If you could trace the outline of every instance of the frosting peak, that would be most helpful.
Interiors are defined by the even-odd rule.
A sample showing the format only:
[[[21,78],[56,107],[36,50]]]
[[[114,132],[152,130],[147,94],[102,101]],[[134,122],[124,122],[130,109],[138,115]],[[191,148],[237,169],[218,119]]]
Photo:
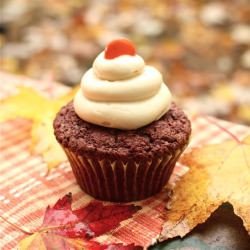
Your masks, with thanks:
[[[78,116],[86,121],[102,126],[116,128],[126,130],[136,129],[161,118],[169,109],[171,102],[171,95],[166,85],[163,83],[162,76],[158,70],[150,66],[145,66],[144,60],[139,55],[120,55],[111,59],[105,58],[105,51],[98,55],[93,64],[93,68],[87,71],[83,77],[81,83],[81,88],[76,95],[74,101],[74,108]]]
[[[101,79],[103,79],[109,81],[113,81],[127,79],[135,76],[140,74],[142,72],[145,65],[144,61],[141,57],[137,55],[133,56],[129,55],[122,55],[113,59],[106,59],[104,53],[105,52],[103,52],[98,55],[93,64],[93,68],[95,75]]]

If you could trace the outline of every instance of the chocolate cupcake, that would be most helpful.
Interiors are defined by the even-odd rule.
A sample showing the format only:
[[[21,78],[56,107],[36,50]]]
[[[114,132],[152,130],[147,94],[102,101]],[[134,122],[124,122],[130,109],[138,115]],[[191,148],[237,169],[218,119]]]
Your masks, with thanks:
[[[187,145],[191,131],[191,126],[187,117],[171,100],[171,95],[167,87],[163,82],[161,74],[153,67],[145,66],[143,59],[135,53],[135,48],[129,40],[119,39],[110,43],[104,51],[95,60],[92,68],[83,75],[80,89],[72,102],[63,107],[57,115],[54,122],[54,129],[56,138],[63,148],[69,159],[73,172],[80,187],[87,193],[98,199],[112,201],[125,202],[144,199],[160,191],[168,181],[177,160]]]

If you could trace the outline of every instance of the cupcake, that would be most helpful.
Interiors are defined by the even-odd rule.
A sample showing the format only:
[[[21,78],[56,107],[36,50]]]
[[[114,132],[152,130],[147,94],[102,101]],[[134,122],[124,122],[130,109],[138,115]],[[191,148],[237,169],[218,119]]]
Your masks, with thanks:
[[[185,114],[171,101],[171,93],[163,81],[161,73],[153,67],[146,65],[143,59],[137,54],[134,45],[127,39],[118,39],[109,43],[104,52],[100,53],[95,60],[92,68],[85,73],[81,82],[81,86],[74,99],[60,110],[54,121],[54,131],[56,138],[66,153],[77,181],[83,191],[98,199],[119,202],[126,202],[144,199],[160,192],[170,178],[176,162],[187,145],[191,131],[191,124]]]

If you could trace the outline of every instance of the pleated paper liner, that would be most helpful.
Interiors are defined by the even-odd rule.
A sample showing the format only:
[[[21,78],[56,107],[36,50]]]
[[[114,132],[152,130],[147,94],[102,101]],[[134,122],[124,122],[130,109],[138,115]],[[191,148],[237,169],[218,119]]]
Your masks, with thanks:
[[[83,155],[78,155],[67,148],[63,148],[70,162],[73,172],[78,183],[83,191],[97,199],[118,202],[126,202],[140,200],[147,198],[161,191],[169,179],[173,171],[175,165],[178,159],[185,148],[184,146],[183,148],[178,150],[173,154],[167,154],[161,158],[155,158],[150,161],[145,161],[137,162],[130,160],[126,162],[118,160],[114,161],[107,159],[98,160],[96,157],[91,157]]]

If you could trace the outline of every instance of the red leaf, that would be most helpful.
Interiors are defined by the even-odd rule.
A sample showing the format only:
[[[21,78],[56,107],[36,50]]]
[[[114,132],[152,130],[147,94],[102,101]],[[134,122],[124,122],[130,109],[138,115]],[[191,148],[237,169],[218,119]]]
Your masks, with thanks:
[[[58,200],[54,206],[53,209],[59,209],[57,210],[63,209],[61,210],[70,209],[71,211],[72,198],[72,194],[70,193],[66,195],[63,198]]]
[[[118,204],[112,205],[103,205],[103,203],[98,201],[92,201],[85,207],[73,211],[71,207],[72,201],[72,196],[70,192],[61,199],[59,199],[53,207],[48,206],[45,212],[43,223],[38,231],[34,234],[22,240],[20,244],[20,249],[37,249],[37,247],[44,249],[58,249],[62,250],[67,249],[81,249],[102,250],[106,249],[113,250],[124,250],[143,249],[139,247],[132,245],[134,244],[125,246],[121,244],[103,245],[93,240],[94,237],[104,234],[117,227],[120,223],[122,221],[132,217],[140,208],[140,207],[132,205],[122,205]]]
[[[107,232],[117,227],[121,221],[125,220],[129,218],[136,212],[141,208],[137,206],[125,205],[114,204],[116,205],[103,206],[103,203],[96,201],[92,201],[88,206],[83,209],[76,210],[74,213],[86,223],[89,227],[92,233],[94,233],[94,236],[98,236]]]
[[[42,226],[43,227],[48,227],[55,226],[66,225],[70,223],[75,223],[80,220],[78,218],[71,209],[72,197],[71,193],[70,193],[66,195],[61,199],[59,199],[52,209],[49,205],[45,211],[44,220]]]
[[[136,246],[133,244],[126,245],[126,246],[122,244],[117,244],[105,245],[101,245],[101,244],[97,242],[91,242],[93,241],[89,242],[88,248],[92,250],[142,250],[143,248],[144,247]]]

